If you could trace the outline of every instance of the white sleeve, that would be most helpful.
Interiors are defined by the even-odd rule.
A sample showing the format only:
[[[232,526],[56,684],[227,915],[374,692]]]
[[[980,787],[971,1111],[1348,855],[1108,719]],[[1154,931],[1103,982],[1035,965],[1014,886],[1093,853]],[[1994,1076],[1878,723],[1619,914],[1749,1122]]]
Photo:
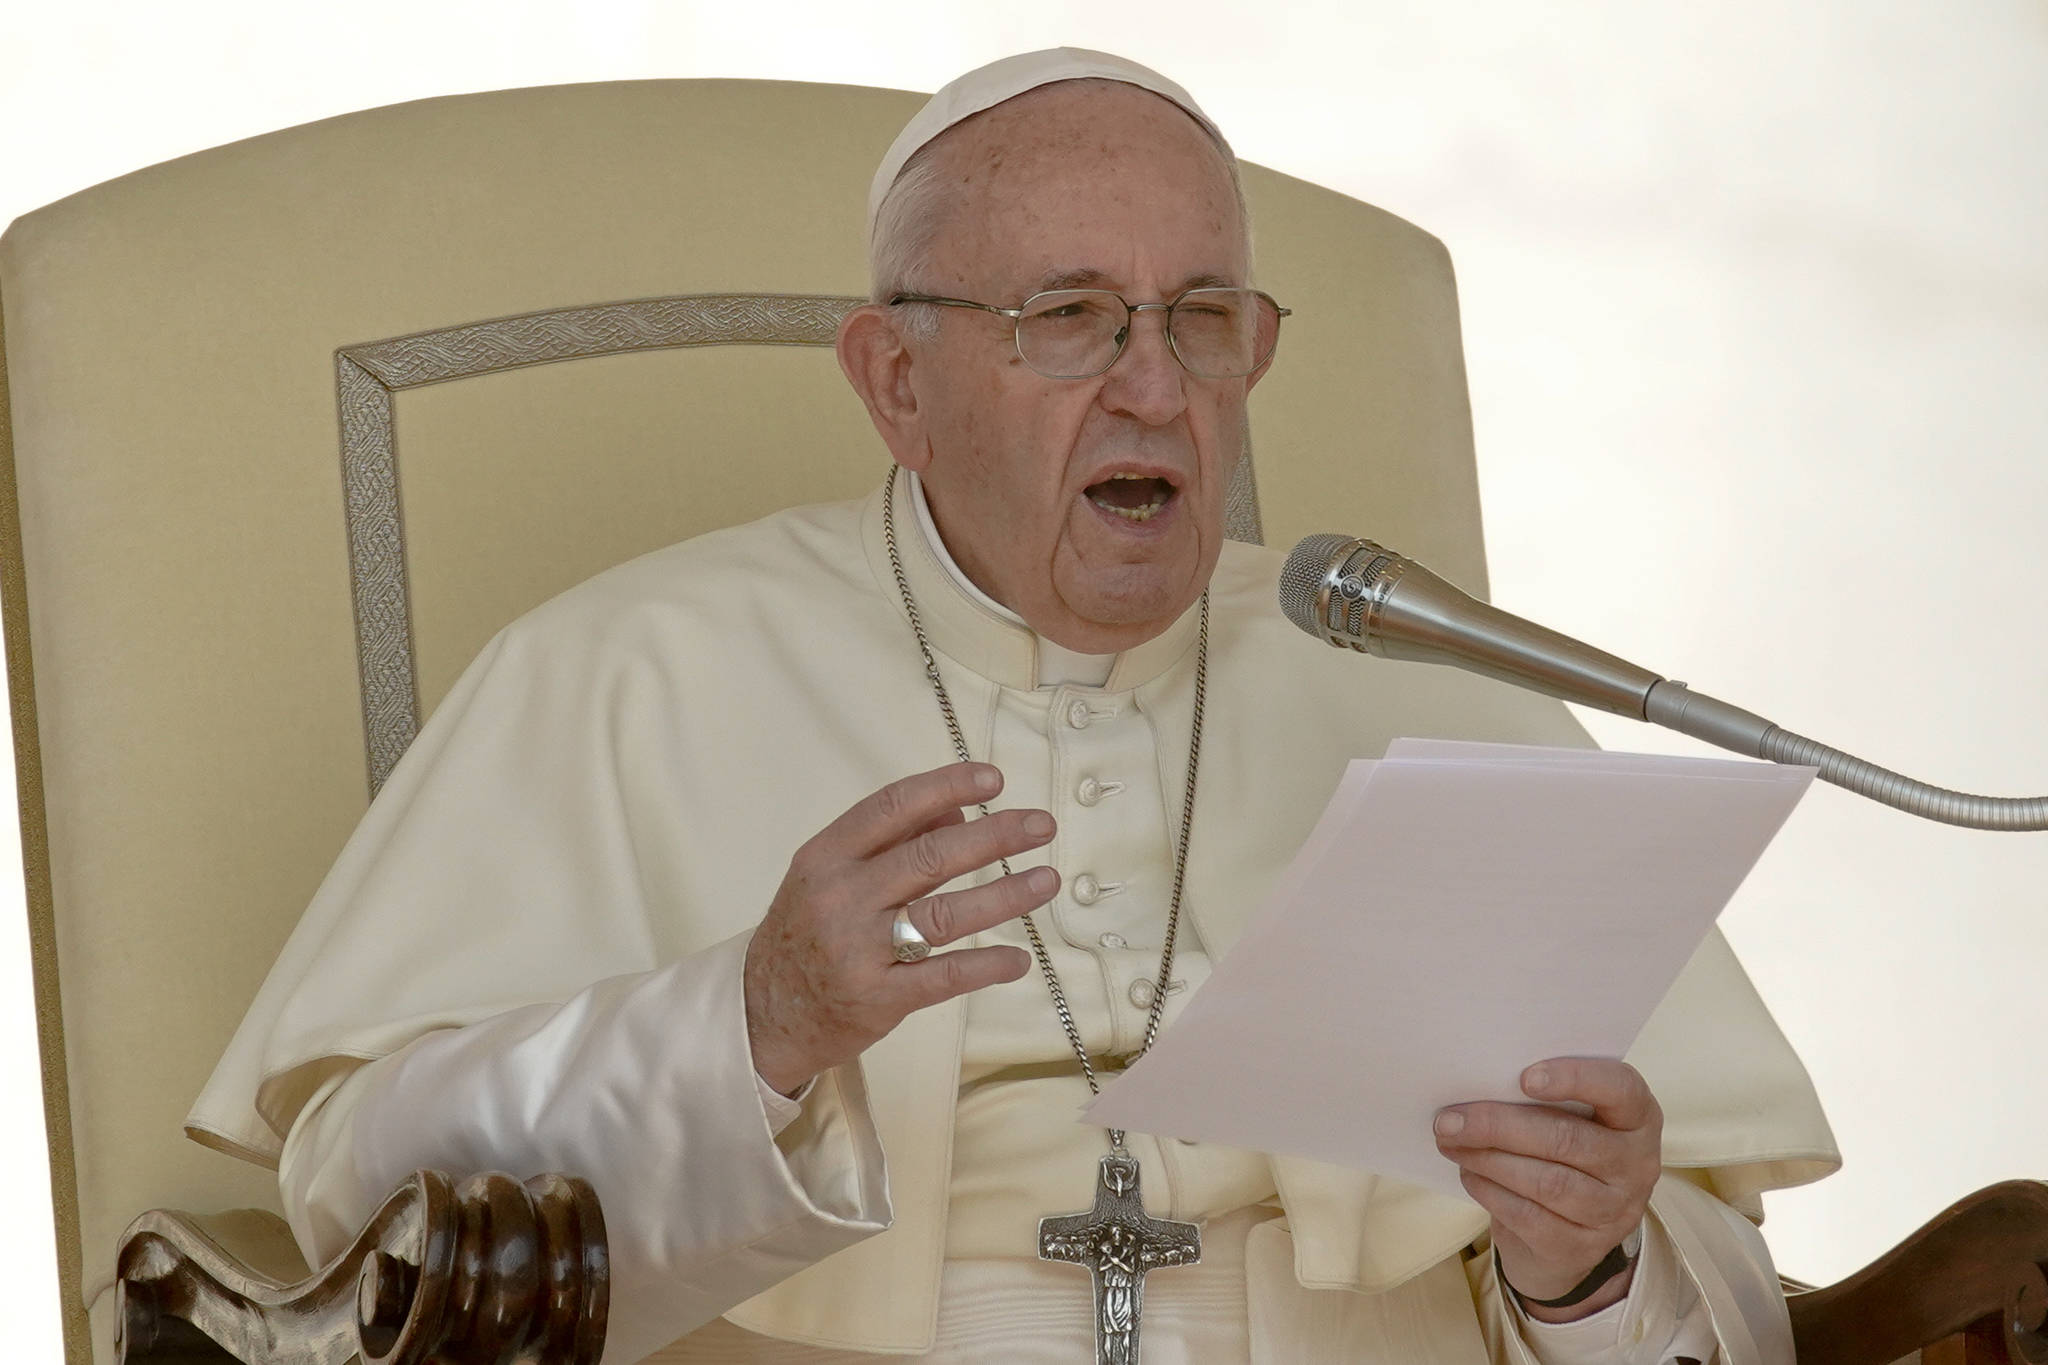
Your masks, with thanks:
[[[1481,1297],[1504,1330],[1494,1333],[1508,1345],[1505,1358],[1523,1365],[1664,1365],[1687,1361],[1728,1365],[1793,1365],[1790,1324],[1769,1254],[1760,1233],[1743,1216],[1686,1180],[1667,1174],[1659,1181],[1645,1225],[1642,1251],[1627,1298],[1577,1322],[1550,1325],[1528,1317],[1499,1283],[1489,1254],[1483,1276],[1490,1282]]]
[[[1678,1266],[1668,1237],[1655,1218],[1646,1218],[1640,1258],[1626,1298],[1579,1321],[1559,1324],[1540,1322],[1523,1312],[1511,1294],[1502,1296],[1516,1328],[1538,1365],[1655,1365],[1691,1358],[1704,1362],[1715,1358],[1715,1338],[1695,1285]]]
[[[461,1174],[498,1169],[522,1178],[553,1170],[589,1179],[603,1206],[611,1263],[611,1308],[604,1365],[628,1365],[811,1263],[886,1227],[891,1217],[884,1164],[857,1063],[823,1074],[779,1135],[773,1130],[746,1039],[742,974],[747,934],[655,970],[602,980],[563,1004],[520,1007],[467,1026],[429,1033],[399,1051],[327,1083],[291,1128],[280,1166],[280,1187],[292,1230],[315,1265],[339,1251],[393,1188],[421,1167]]]

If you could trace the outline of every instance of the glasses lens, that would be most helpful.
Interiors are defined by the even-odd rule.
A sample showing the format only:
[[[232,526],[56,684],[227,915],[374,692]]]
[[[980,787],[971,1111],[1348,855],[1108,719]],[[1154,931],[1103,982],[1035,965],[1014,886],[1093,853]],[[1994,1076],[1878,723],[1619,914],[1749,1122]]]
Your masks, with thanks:
[[[1097,290],[1066,290],[1043,293],[1026,300],[1016,331],[1018,354],[1038,373],[1049,378],[1087,378],[1104,371],[1118,354],[1123,334],[1129,324],[1129,313],[1122,299],[1113,292]]]
[[[1255,290],[1235,288],[1204,288],[1189,291],[1174,303],[1169,316],[1170,334],[1180,361],[1193,373],[1204,378],[1231,378],[1248,376],[1271,357],[1276,346],[1280,315],[1274,300]]]

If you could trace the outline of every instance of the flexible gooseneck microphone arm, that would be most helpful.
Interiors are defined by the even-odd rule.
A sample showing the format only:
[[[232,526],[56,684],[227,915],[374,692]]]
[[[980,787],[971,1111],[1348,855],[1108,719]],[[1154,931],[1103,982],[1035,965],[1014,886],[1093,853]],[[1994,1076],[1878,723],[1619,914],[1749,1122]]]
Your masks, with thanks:
[[[2019,831],[2048,830],[2048,797],[2004,798],[1968,794],[1919,782],[1782,728],[1763,718],[1475,599],[1420,565],[1367,540],[1330,533],[1304,538],[1289,557],[1280,579],[1280,606],[1302,630],[1328,643],[1398,660],[1452,665],[1562,699],[1661,725],[1749,757],[1816,767],[1822,779],[1887,805],[1931,820],[1976,829]]]

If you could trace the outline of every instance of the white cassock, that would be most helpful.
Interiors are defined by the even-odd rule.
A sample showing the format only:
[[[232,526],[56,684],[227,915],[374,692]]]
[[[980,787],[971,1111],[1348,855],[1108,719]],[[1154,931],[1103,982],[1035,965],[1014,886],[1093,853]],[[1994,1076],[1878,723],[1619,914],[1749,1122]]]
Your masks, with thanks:
[[[1089,1206],[1104,1135],[1074,1119],[1086,1091],[1037,974],[913,1015],[860,1060],[822,1076],[798,1106],[762,1096],[747,1048],[741,975],[746,942],[800,844],[883,783],[954,759],[885,560],[880,493],[860,503],[799,509],[634,560],[552,601],[499,634],[441,704],[344,850],[188,1120],[194,1137],[279,1167],[286,1208],[311,1259],[333,1255],[394,1185],[417,1167],[571,1172],[589,1178],[604,1204],[614,1273],[608,1365],[643,1359],[824,1365],[882,1351],[946,1362],[1090,1360],[1091,1298],[1083,1271],[1036,1261],[1037,1219]],[[1785,1311],[1751,1215],[1763,1190],[1818,1177],[1838,1161],[1807,1077],[1718,935],[1711,935],[1630,1054],[1666,1110],[1665,1160],[1636,1287],[1625,1304],[1563,1329],[1525,1323],[1494,1286],[1476,1205],[1322,1163],[1130,1135],[1153,1215],[1205,1221],[1204,1262],[1149,1278],[1142,1344],[1147,1361],[1355,1362],[1658,1361],[1675,1354],[1790,1363]],[[1038,682],[1080,668],[959,581],[915,514],[909,476],[898,473],[898,544],[971,751],[1006,772],[1003,804],[1051,809],[1061,833],[1039,856],[1063,872],[1061,898],[1036,914],[1092,1054],[1127,1055],[1139,1044],[1164,924],[1191,722],[1196,613],[1110,663],[1101,685]],[[1232,543],[1215,572],[1207,717],[1170,1024],[1313,825],[1345,762],[1405,735],[1584,744],[1563,706],[1473,677],[1335,652],[1296,631],[1273,606],[1280,555]],[[1023,943],[1015,924],[978,941]]]

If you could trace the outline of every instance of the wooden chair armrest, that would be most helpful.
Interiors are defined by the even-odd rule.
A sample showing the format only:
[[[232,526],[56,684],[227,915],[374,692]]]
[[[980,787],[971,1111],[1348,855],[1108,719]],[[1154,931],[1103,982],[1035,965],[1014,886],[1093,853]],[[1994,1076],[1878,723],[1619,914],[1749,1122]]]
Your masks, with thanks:
[[[125,1232],[118,1260],[117,1361],[139,1365],[195,1365],[289,1359],[311,1365],[341,1365],[359,1355],[364,1365],[481,1365],[515,1356],[565,1365],[596,1365],[603,1346],[608,1306],[608,1261],[601,1208],[587,1182],[548,1174],[524,1183],[490,1172],[457,1182],[440,1172],[421,1171],[395,1190],[344,1254],[296,1284],[272,1277],[227,1251],[193,1216],[165,1210],[146,1212]],[[1799,1365],[1885,1365],[1928,1347],[1944,1365],[2048,1365],[2048,1183],[2013,1180],[1978,1191],[1946,1210],[1872,1265],[1838,1284],[1787,1295]]]
[[[1980,1190],[1947,1209],[1875,1263],[1836,1285],[1787,1295],[1799,1365],[1887,1365],[1926,1347],[1928,1364],[2048,1365],[2048,1336],[2042,1333],[2048,1314],[2048,1183],[2012,1180]]]
[[[393,1192],[344,1254],[297,1283],[276,1278],[227,1250],[195,1216],[159,1209],[141,1215],[124,1233],[117,1263],[116,1360],[135,1364],[180,1365],[287,1360],[304,1365],[343,1365],[359,1356],[363,1365],[476,1365],[517,1358],[557,1365],[596,1365],[603,1345],[608,1311],[608,1261],[602,1212],[590,1185],[579,1179],[547,1174],[522,1183],[507,1175],[489,1172],[458,1181],[438,1171],[420,1171]]]

